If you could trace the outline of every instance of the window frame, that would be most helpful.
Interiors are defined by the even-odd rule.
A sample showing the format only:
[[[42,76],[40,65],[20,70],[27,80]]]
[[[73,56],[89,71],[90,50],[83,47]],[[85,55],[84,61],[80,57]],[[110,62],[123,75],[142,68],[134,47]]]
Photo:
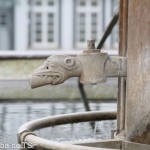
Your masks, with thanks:
[[[98,14],[97,15],[97,22],[96,39],[96,44],[98,43],[101,36],[100,32],[101,33],[103,33],[103,26],[102,22],[99,21],[102,20],[103,16],[103,12],[102,14],[103,8],[102,9],[103,3],[103,1],[101,0],[95,0],[99,3],[98,4],[97,6],[92,6],[92,0],[83,0],[86,3],[85,6],[78,6],[80,1],[82,0],[77,0],[78,1],[74,2],[75,9],[74,12],[75,21],[74,28],[74,44],[75,48],[84,48],[86,44],[86,40],[91,39],[92,39],[91,34],[92,36],[92,20],[91,15],[94,13]],[[85,15],[85,20],[86,18],[85,25],[85,40],[84,42],[80,42],[79,39],[79,17],[78,17],[80,13],[84,13]],[[91,25],[86,25],[89,24]]]
[[[30,5],[30,9],[29,9],[28,13],[32,13],[30,15],[29,22],[30,20],[29,31],[29,38],[27,39],[31,40],[27,43],[29,43],[29,48],[34,49],[54,49],[59,48],[59,44],[60,28],[59,22],[60,18],[60,8],[60,0],[54,0],[54,4],[56,4],[52,6],[48,5],[48,0],[41,0],[42,4],[40,5],[35,6],[34,2],[36,1],[31,1]],[[36,13],[41,13],[42,18],[41,16],[42,21],[41,24],[42,31],[41,32],[41,42],[38,42],[35,40],[36,38],[35,34],[36,35],[35,31],[36,27],[36,19],[35,17]],[[49,42],[48,39],[48,14],[50,14],[50,13],[54,14],[53,32],[54,37],[53,42]]]

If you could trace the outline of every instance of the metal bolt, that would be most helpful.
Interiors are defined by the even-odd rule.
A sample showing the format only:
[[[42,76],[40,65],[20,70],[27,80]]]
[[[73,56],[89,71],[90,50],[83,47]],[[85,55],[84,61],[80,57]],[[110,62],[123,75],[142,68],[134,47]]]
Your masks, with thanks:
[[[87,40],[87,49],[90,50],[95,49],[95,40]]]
[[[87,40],[87,49],[83,50],[83,53],[96,53],[100,52],[100,49],[95,49],[95,40]]]

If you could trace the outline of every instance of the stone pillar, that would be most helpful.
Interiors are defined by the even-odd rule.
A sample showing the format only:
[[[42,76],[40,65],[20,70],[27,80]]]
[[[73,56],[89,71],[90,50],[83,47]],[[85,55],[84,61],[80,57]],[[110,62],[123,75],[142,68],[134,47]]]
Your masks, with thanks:
[[[127,34],[128,32],[127,41],[127,57],[128,61],[127,66],[127,82],[126,105],[125,132],[126,138],[127,140],[141,143],[150,144],[150,12],[150,0],[129,0],[128,3],[128,29]]]

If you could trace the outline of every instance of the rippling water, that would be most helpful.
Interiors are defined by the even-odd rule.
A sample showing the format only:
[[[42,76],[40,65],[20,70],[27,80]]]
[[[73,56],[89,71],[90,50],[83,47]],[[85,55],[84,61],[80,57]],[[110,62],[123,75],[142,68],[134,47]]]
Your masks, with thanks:
[[[78,112],[83,112],[84,110],[83,104],[79,102],[31,102],[27,101],[29,102],[24,102],[0,103],[0,145],[9,143],[13,144],[17,143],[17,136],[16,136],[18,128],[24,123],[25,123],[31,120],[43,117],[60,114],[64,114]],[[103,121],[99,122],[95,122],[96,126],[94,130],[90,125],[90,123],[81,123],[56,126],[52,128],[43,129],[39,131],[37,131],[37,134],[42,137],[53,140],[62,141],[75,141],[85,139],[89,139],[93,138],[100,139],[106,139],[110,138],[111,134],[111,130],[114,130],[116,127],[116,121]],[[96,111],[98,110],[103,111],[111,111],[116,110],[116,103],[114,102],[107,103],[101,102],[91,102],[90,104],[91,110]],[[9,148],[3,148],[4,150]]]

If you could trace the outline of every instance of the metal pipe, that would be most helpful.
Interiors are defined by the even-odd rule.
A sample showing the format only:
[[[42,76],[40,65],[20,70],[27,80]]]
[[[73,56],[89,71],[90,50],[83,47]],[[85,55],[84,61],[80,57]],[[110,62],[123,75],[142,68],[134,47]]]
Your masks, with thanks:
[[[61,150],[65,149],[65,150],[70,147],[70,149],[74,149],[78,150],[79,149],[84,149],[82,148],[77,148],[77,147],[70,144],[66,146],[63,144],[58,143],[60,142],[54,142],[37,137],[36,136],[33,132],[34,131],[38,129],[40,129],[50,127],[52,126],[65,124],[72,123],[84,122],[93,121],[108,120],[112,120],[116,119],[116,112],[102,112],[94,111],[92,112],[76,113],[72,114],[68,114],[53,116],[43,118],[34,120],[27,123],[26,123],[19,128],[18,133],[18,141],[20,144],[25,142],[36,143],[37,146],[40,147],[38,146],[47,147],[44,149],[49,149],[51,148],[58,149],[60,148]],[[88,150],[90,148],[86,148],[85,150],[87,149]]]
[[[105,64],[104,68],[106,75],[107,78],[112,77],[126,77],[127,75],[127,59],[126,57],[116,56],[108,56],[106,61]]]
[[[113,17],[106,29],[106,30],[103,35],[103,37],[102,37],[100,42],[97,47],[97,49],[101,49],[103,46],[106,40],[110,34],[112,30],[117,23],[119,18],[119,12],[117,12]]]
[[[86,111],[91,111],[89,104],[89,101],[86,95],[86,93],[84,89],[84,85],[80,83],[79,79],[78,81],[78,87],[80,94],[80,98],[82,101],[84,105]]]
[[[33,131],[44,128],[50,127],[52,126],[65,124],[72,123],[84,122],[93,121],[108,120],[112,120],[116,119],[116,112],[105,112],[93,111],[91,112],[84,112],[68,114],[52,116],[34,120],[26,123],[19,128],[18,133],[19,134],[25,131]]]
[[[29,135],[26,137],[26,141],[28,144],[28,142],[32,143],[33,142],[37,144],[35,145],[34,149],[39,150],[119,150],[117,149],[112,149],[104,148],[100,148],[84,146],[74,145],[67,143],[62,143],[54,141],[50,141],[45,139],[42,139],[42,138],[31,135]]]

